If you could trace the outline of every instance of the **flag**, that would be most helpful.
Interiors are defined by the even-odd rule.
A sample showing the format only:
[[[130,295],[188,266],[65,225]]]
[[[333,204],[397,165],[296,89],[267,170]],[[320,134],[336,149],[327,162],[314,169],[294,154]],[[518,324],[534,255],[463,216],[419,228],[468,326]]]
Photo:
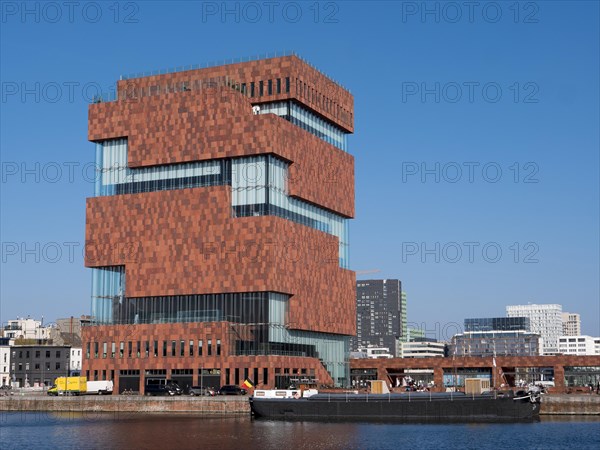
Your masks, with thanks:
[[[254,385],[252,381],[248,378],[243,382],[243,387],[244,387],[248,389],[253,387]]]

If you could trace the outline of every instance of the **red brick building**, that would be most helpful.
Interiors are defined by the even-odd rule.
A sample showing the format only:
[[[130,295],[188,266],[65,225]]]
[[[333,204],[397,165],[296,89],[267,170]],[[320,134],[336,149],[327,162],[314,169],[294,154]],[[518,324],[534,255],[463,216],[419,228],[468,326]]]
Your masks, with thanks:
[[[89,109],[89,140],[95,143],[98,172],[95,197],[88,199],[86,207],[86,266],[93,269],[92,325],[84,330],[84,373],[90,379],[113,379],[118,393],[126,389],[141,390],[149,380],[175,379],[184,385],[210,385],[239,384],[247,378],[262,386],[280,386],[297,379],[313,379],[322,384],[349,384],[348,350],[349,336],[355,333],[355,275],[348,268],[348,220],[354,216],[354,159],[347,151],[347,135],[353,132],[353,98],[349,92],[294,55],[276,58],[118,81],[116,101],[93,103]]]

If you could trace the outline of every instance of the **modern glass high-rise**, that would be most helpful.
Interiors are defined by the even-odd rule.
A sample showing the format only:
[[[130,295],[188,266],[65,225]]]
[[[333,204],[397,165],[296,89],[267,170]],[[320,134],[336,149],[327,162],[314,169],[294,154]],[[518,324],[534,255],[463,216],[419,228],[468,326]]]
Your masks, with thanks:
[[[92,268],[92,325],[84,331],[84,372],[91,379],[113,378],[118,390],[129,387],[140,391],[149,380],[171,378],[184,383],[237,384],[248,378],[262,386],[282,386],[305,379],[327,385],[348,385],[349,340],[355,329],[354,273],[348,270],[348,220],[354,216],[354,158],[348,153],[347,135],[353,131],[353,99],[350,93],[296,56],[290,56],[121,80],[117,84],[118,100],[89,105],[89,139],[95,143],[98,174],[94,198],[87,201],[86,265]]]
[[[403,336],[403,331],[406,327],[404,309],[406,304],[403,299],[400,279],[381,279],[379,280],[357,280],[356,285],[356,318],[357,336],[352,338],[351,344],[353,351],[370,346],[389,348],[391,354],[398,357],[398,340]]]

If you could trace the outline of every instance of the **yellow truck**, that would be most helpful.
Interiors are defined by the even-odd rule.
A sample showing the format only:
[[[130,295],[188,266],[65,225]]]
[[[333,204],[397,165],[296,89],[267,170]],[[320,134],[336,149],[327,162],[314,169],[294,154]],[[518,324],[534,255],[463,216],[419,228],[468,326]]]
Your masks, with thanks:
[[[53,386],[48,390],[48,395],[52,396],[65,395],[78,395],[83,394],[87,392],[87,377],[58,377],[55,381]]]
[[[86,377],[57,377],[53,386],[48,391],[48,395],[52,396],[65,395],[71,395],[94,394],[99,395],[112,394],[113,390],[113,384],[112,380],[88,381]]]

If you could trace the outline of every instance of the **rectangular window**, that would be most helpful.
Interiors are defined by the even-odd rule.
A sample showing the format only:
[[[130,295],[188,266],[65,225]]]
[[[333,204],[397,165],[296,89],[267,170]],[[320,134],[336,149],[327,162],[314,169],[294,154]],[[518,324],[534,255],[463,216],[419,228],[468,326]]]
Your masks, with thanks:
[[[28,351],[30,350],[26,351],[26,358],[29,359],[30,357],[30,351]]]
[[[230,384],[230,369],[228,368],[226,368],[225,373],[225,382],[226,384]]]
[[[23,351],[19,351],[19,359],[22,359],[23,357]]]
[[[281,79],[279,78],[277,79],[276,88],[276,92],[277,94],[281,94]]]
[[[263,368],[263,384],[266,385],[268,384],[268,368]],[[255,381],[256,383],[256,380],[252,380]]]
[[[60,370],[61,366],[61,363],[60,362],[56,362],[56,370]]]
[[[259,83],[259,97],[262,97],[264,94],[264,82],[261,80]]]
[[[268,95],[272,95],[273,93],[273,82],[272,80],[268,80],[268,86],[267,91]]]
[[[94,358],[98,358],[99,347],[99,343],[98,342],[94,342]],[[49,357],[49,352],[46,352],[46,357]]]
[[[198,342],[198,356],[202,356],[203,354],[203,342],[204,341],[200,340]]]
[[[29,363],[28,361],[25,365],[25,370],[29,370]]]
[[[107,343],[105,342],[103,342],[103,356],[101,357],[106,358],[107,356]]]
[[[132,341],[128,341],[128,357],[131,358],[132,356]]]
[[[106,370],[103,370],[102,373],[102,380],[106,380],[106,372],[107,374]]]
[[[189,356],[194,356],[194,342],[195,341],[191,340],[189,342]]]
[[[136,356],[139,358],[141,355],[141,341],[137,341]]]
[[[124,342],[122,341],[121,343],[120,341],[119,357],[122,358],[124,357]]]
[[[213,340],[209,339],[207,341],[207,355],[210,356],[212,355],[212,341]]]
[[[258,382],[259,370],[258,368],[254,368],[253,375],[253,379],[251,381],[256,385]]]
[[[163,347],[162,356],[165,357],[167,356],[167,350],[168,344],[167,346],[167,341],[163,341]]]
[[[286,77],[285,82],[286,83],[285,88],[285,92],[288,93],[290,92],[290,78],[288,77]]]
[[[250,85],[250,97],[254,97],[255,95],[255,82],[251,82]]]
[[[216,355],[219,356],[221,355],[221,340],[219,339],[217,339],[216,344]]]
[[[90,371],[88,370],[86,370],[86,377],[89,381],[90,377]]]
[[[116,349],[116,344],[117,343],[113,342],[111,344],[111,358],[113,358],[115,357]]]
[[[86,358],[89,359],[90,359],[90,345],[89,341],[86,345]]]
[[[145,341],[145,357],[148,358],[150,353],[150,343],[149,341]]]
[[[61,351],[56,351],[56,358],[60,358],[61,356]]]
[[[246,83],[242,83],[241,86],[241,93],[245,95],[246,93]]]
[[[158,357],[159,345],[158,340],[154,340],[154,345],[153,350],[154,357]]]
[[[50,370],[50,362],[46,362],[45,367],[46,365],[46,370]]]
[[[239,385],[240,384],[239,375],[239,368],[235,368],[234,373],[234,383],[235,385]]]
[[[35,369],[40,369],[40,364],[39,363],[35,363]]]
[[[180,342],[180,356],[182,357],[186,356],[184,354],[185,346],[185,342],[186,341],[182,340]]]
[[[171,356],[176,356],[176,341],[174,340],[172,340],[171,347]]]
[[[98,381],[98,370],[94,370],[94,381]]]

